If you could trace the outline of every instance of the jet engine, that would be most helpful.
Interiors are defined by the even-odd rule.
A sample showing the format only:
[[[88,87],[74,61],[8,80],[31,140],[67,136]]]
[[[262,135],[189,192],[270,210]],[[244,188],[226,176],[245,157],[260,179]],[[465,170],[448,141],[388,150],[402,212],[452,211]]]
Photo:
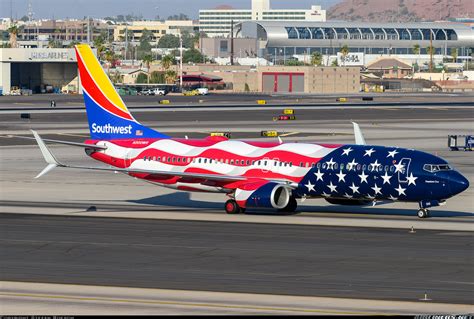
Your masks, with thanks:
[[[268,182],[251,191],[247,189],[253,185],[246,185],[240,189],[237,189],[236,194],[236,199],[239,203],[240,206],[248,208],[266,208],[283,209],[287,207],[292,197],[292,190],[284,185],[272,182]]]

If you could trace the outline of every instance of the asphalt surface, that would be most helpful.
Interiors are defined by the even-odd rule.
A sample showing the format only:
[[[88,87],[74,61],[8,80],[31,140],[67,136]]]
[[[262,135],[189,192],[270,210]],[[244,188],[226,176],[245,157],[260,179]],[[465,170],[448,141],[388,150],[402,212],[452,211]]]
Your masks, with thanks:
[[[474,296],[473,287],[472,249],[473,239],[472,233],[445,231],[418,231],[414,235],[405,230],[278,225],[236,224],[228,223],[64,217],[1,214],[0,257],[2,264],[0,280],[87,284],[135,287],[299,295],[418,301],[426,294],[435,302],[462,303],[471,304]]]

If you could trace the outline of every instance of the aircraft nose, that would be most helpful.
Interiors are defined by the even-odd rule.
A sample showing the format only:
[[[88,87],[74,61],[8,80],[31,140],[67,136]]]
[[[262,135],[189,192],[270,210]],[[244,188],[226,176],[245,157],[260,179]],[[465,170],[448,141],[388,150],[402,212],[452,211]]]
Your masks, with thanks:
[[[450,186],[451,191],[453,194],[453,196],[462,192],[466,190],[469,186],[469,182],[463,175],[456,171],[452,172],[451,171]]]

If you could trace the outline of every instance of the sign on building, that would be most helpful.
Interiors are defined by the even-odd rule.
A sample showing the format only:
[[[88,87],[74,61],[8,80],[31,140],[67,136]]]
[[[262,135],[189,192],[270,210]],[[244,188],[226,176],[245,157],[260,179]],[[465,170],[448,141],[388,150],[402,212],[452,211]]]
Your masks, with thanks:
[[[364,52],[350,53],[344,57],[340,52],[337,53],[337,57],[338,65],[341,66],[363,66],[364,64]]]

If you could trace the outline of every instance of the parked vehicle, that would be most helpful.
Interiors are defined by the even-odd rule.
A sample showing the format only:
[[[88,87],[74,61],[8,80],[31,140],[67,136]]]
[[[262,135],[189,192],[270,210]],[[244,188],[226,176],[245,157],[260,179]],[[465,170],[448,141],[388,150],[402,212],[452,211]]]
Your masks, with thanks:
[[[196,91],[197,91],[199,95],[205,95],[209,94],[209,92],[208,88],[197,88]]]
[[[163,96],[167,94],[166,90],[157,88],[156,87],[153,91],[153,93],[154,95]]]

